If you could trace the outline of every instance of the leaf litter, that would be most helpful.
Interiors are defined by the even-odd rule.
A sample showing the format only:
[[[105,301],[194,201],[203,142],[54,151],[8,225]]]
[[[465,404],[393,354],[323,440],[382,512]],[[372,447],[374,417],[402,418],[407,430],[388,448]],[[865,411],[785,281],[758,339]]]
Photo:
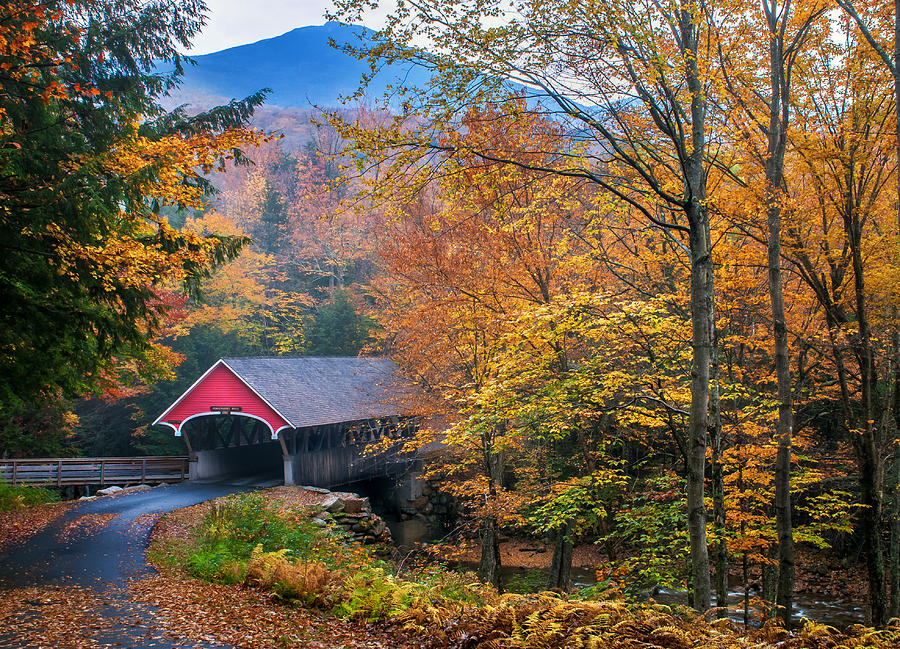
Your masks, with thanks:
[[[71,501],[63,503],[53,503],[33,506],[28,508],[0,513],[0,553],[8,546],[23,544],[28,538],[41,531],[63,514],[76,507],[80,504]]]
[[[111,521],[119,516],[115,513],[109,513],[105,514],[87,514],[67,522],[59,531],[56,536],[57,542],[64,543],[71,541],[76,536],[83,535],[89,535],[97,533]]]

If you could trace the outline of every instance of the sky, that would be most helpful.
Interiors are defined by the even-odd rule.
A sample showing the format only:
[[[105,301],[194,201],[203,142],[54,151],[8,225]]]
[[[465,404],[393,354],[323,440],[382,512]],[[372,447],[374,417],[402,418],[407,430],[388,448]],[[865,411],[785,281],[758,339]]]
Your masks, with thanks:
[[[209,8],[208,22],[202,33],[195,38],[190,54],[199,55],[280,35],[297,27],[312,25],[322,25],[325,21],[324,12],[332,7],[332,0],[205,0]],[[366,20],[367,25],[375,27],[376,25]]]

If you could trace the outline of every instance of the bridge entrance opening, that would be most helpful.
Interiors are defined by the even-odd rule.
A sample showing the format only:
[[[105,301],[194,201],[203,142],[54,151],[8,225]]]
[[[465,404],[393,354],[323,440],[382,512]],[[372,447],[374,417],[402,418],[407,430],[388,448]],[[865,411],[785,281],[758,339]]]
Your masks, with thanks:
[[[252,476],[271,479],[281,479],[283,475],[283,454],[279,440],[272,440],[270,430],[256,419],[234,414],[197,417],[186,422],[180,431],[190,451],[191,459],[191,475],[192,479],[222,477],[245,477]]]

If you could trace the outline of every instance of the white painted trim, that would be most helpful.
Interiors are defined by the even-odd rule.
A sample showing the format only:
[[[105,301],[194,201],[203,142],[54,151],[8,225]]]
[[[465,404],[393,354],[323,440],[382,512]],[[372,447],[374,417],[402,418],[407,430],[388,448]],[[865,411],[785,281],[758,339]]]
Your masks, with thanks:
[[[154,421],[153,421],[151,425],[155,425],[160,424],[174,426],[165,422],[160,421],[172,410],[208,375],[220,364],[224,364],[223,360],[220,359],[215,363],[205,372],[174,402]],[[176,427],[176,436],[178,434]]]
[[[192,415],[185,419],[178,426],[161,420],[171,411],[200,383],[220,364],[227,368],[235,377],[249,389],[288,424],[281,427],[277,430],[273,431],[272,426],[259,417],[245,413],[241,413],[245,416],[259,419],[265,422],[269,428],[272,434],[272,439],[275,439],[281,430],[296,428],[291,421],[285,416],[257,391],[250,385],[232,368],[223,359],[219,359],[199,378],[173,403],[150,425],[155,425],[159,424],[169,426],[173,428],[175,432],[175,436],[181,436],[180,430],[182,425],[191,418],[201,415],[212,414],[222,414],[220,413],[200,413],[196,415]]]
[[[290,427],[284,426],[275,431],[273,430],[272,425],[263,418],[249,413],[239,412],[233,412],[227,416],[241,416],[251,418],[263,422],[270,431],[271,439],[276,439],[277,432]],[[223,413],[215,412],[202,412],[190,416],[183,420],[178,426],[175,431],[175,436],[180,438],[183,425],[193,419],[206,416],[224,416]],[[160,422],[174,428],[175,426],[167,422]]]
[[[280,430],[285,427],[296,428],[290,420],[284,415],[239,375],[239,373],[232,368],[222,359],[219,361],[232,372],[235,377],[236,377],[257,396],[264,402],[277,414],[285,421],[289,425],[278,429]]]

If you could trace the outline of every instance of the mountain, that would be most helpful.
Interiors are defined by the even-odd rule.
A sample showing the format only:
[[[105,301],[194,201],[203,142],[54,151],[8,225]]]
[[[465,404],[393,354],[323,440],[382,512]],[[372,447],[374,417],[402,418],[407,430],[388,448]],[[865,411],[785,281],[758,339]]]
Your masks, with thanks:
[[[340,44],[358,44],[360,38],[367,39],[372,30],[330,21],[322,26],[300,27],[277,37],[194,57],[197,66],[187,65],[181,88],[174,92],[166,104],[175,105],[186,103],[202,108],[233,98],[242,98],[262,88],[272,88],[267,102],[269,106],[307,108],[313,105],[338,107],[340,96],[347,96],[355,92],[364,73],[368,71],[368,65],[329,45],[329,38]],[[374,97],[382,97],[388,85],[403,79],[405,83],[423,83],[427,76],[423,69],[408,65],[396,65],[380,71],[367,93]]]

